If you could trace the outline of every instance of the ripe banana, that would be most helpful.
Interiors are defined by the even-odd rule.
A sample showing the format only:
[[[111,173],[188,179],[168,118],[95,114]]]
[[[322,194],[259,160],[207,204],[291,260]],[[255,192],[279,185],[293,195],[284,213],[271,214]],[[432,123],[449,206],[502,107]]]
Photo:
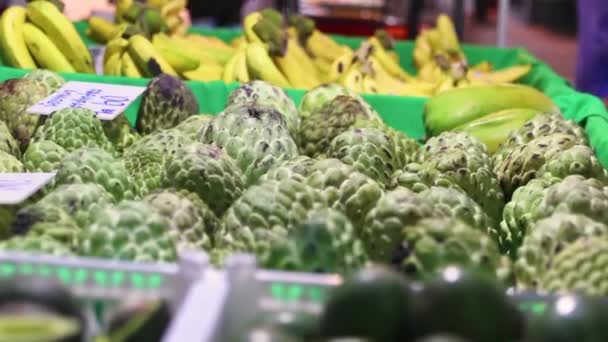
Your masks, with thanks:
[[[134,35],[129,40],[129,45],[128,50],[142,74],[147,77],[154,77],[162,73],[164,73],[175,76],[179,76],[175,70],[162,56],[154,47],[154,45],[142,35]]]
[[[344,77],[351,67],[353,63],[354,56],[352,51],[344,51],[342,55],[337,58],[331,63],[326,75],[326,82],[334,82]]]
[[[29,51],[25,42],[23,28],[26,18],[26,12],[25,8],[18,6],[11,6],[4,11],[0,18],[0,52],[3,56],[6,62],[11,66],[24,69],[35,69],[36,65]]]
[[[67,59],[59,49],[42,31],[32,24],[26,22],[23,27],[24,38],[30,52],[40,67],[53,71],[60,72],[75,72],[74,67],[69,63]]]
[[[123,38],[116,38],[110,41],[109,41],[105,48],[104,59],[104,63],[108,61],[106,60],[111,56],[117,53],[121,53],[125,51],[130,43],[125,39]]]
[[[57,47],[61,48],[63,53],[77,72],[90,73],[95,73],[93,61],[91,54],[76,30],[73,24],[60,12],[56,6],[46,1],[34,1],[27,4],[27,16],[30,21],[44,32]]]
[[[249,43],[246,48],[246,60],[249,73],[253,78],[264,80],[281,87],[288,88],[292,86],[274,63],[268,53],[263,43]]]
[[[142,74],[135,63],[129,52],[125,51],[126,52],[122,53],[121,60],[121,74],[124,76],[135,78],[142,78],[143,76]]]
[[[247,65],[245,49],[243,48],[242,50],[236,53],[236,61],[234,66],[236,81],[243,83],[249,82],[251,78],[249,74]]]
[[[120,76],[122,73],[122,55],[128,53],[128,52],[124,51],[126,52],[118,52],[108,57],[107,61],[104,64],[104,73],[105,75],[116,76]]]
[[[362,88],[365,93],[378,93],[378,86],[376,82],[371,76],[367,75],[363,75],[362,84]]]
[[[170,39],[171,43],[176,49],[180,50],[184,53],[196,58],[200,60],[202,64],[215,64],[221,66],[225,64],[232,55],[232,54],[219,53],[211,47],[198,44],[193,44],[192,40],[189,40],[184,37],[176,36],[171,36]]]
[[[157,34],[152,38],[152,43],[157,52],[161,54],[164,59],[171,65],[176,72],[181,73],[188,71],[197,69],[201,64],[200,60],[185,53],[178,49],[173,48],[170,43],[171,38],[163,34]]]
[[[426,103],[424,114],[426,127],[433,136],[445,131],[460,126],[491,113],[510,108],[526,108],[546,112],[557,112],[557,108],[551,99],[533,87],[515,84],[502,84],[504,85],[480,86],[468,87],[449,90],[433,97]]]
[[[439,33],[442,50],[452,53],[460,53],[461,51],[459,42],[458,37],[455,30],[454,25],[450,17],[444,14],[440,14],[437,19],[436,26]]]
[[[286,51],[284,56],[275,56],[273,59],[275,63],[293,87],[299,89],[312,89],[320,83],[316,78],[314,73],[312,74],[304,70],[302,65],[294,53],[294,49],[297,49],[297,41],[290,39],[287,45]]]
[[[509,83],[514,82],[518,80],[527,74],[531,69],[531,65],[518,65],[503,69],[490,72],[478,72],[469,70],[467,78],[474,83],[496,84],[505,83]]]
[[[360,93],[364,91],[362,83],[363,79],[363,75],[356,66],[352,66],[344,75],[340,81],[341,84],[347,88],[358,93]]]
[[[223,67],[215,65],[207,65],[201,64],[197,69],[183,72],[182,75],[185,79],[190,80],[206,82],[218,80],[222,80],[224,69]]]
[[[187,1],[185,0],[173,0],[168,2],[160,8],[160,13],[162,17],[166,19],[167,17],[178,15],[181,11],[185,9],[187,5]]]
[[[454,131],[467,133],[485,143],[490,153],[494,153],[502,143],[507,140],[511,132],[518,129],[534,117],[541,112],[535,109],[521,108],[512,108],[492,113],[454,129]]]
[[[101,17],[93,16],[88,21],[89,26],[87,31],[87,35],[92,39],[97,42],[101,44],[105,44],[109,41],[120,35],[126,28],[126,24],[115,24]]]
[[[262,43],[261,38],[254,32],[253,28],[257,22],[263,18],[262,14],[258,12],[252,12],[245,17],[243,21],[243,28],[244,34],[246,38],[249,43]]]
[[[116,3],[116,21],[117,23],[121,23],[128,22],[125,17],[127,12],[128,12],[133,5],[135,0],[117,0]]]
[[[236,51],[235,49],[220,41],[198,35],[189,35],[182,38],[184,42],[188,41],[199,49],[203,51],[208,55],[220,65],[226,64],[229,59],[234,55]]]
[[[407,73],[404,69],[389,56],[379,40],[375,36],[368,39],[373,48],[372,51],[372,56],[376,57],[386,70],[388,72],[393,76],[403,81],[410,81],[413,77]]]
[[[345,49],[351,50],[350,49],[337,43],[330,37],[326,35],[318,30],[314,30],[311,34],[306,41],[306,48],[311,52],[313,56],[318,57],[324,58],[328,60],[334,61],[342,55],[344,54]]]

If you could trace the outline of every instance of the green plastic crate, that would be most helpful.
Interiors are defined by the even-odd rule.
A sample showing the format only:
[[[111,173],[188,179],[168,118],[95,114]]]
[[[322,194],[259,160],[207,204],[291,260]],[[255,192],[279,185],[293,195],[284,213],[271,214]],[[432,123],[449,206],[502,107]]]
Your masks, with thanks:
[[[568,82],[559,76],[548,66],[534,57],[524,49],[512,48],[506,49],[500,48],[465,45],[463,48],[471,64],[487,60],[497,68],[501,68],[518,64],[530,63],[533,67],[530,73],[521,82],[536,87],[552,98],[566,118],[574,120],[586,129],[591,144],[596,150],[599,158],[605,167],[608,167],[608,113],[602,101],[594,96],[575,91]],[[427,98],[383,95],[367,95],[362,95],[379,113],[387,124],[406,133],[413,138],[418,139],[424,138],[423,111]],[[201,112],[215,114],[222,110],[230,92],[237,84],[226,84],[220,81],[214,82],[188,82],[200,105]],[[145,86],[149,80],[120,77],[80,74],[62,74],[66,79],[71,80]],[[414,45],[411,41],[400,41],[395,44],[403,67],[413,73],[412,56]],[[210,35],[229,41],[241,34],[240,30],[230,29],[195,29],[190,30],[194,33]],[[0,81],[23,76],[28,71],[0,66]],[[340,43],[356,48],[361,43],[362,38],[334,36],[334,39]],[[133,124],[137,116],[139,102],[135,102],[126,111],[127,116]],[[288,93],[297,104],[305,92],[301,90],[287,89]],[[85,42],[90,45],[95,44],[83,35],[88,25],[84,22],[80,22],[75,25],[85,38]]]

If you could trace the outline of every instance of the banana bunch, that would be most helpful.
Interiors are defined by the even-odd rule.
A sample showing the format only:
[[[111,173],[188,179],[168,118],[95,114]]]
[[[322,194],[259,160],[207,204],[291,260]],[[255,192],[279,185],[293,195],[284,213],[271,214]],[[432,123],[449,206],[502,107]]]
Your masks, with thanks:
[[[25,69],[43,68],[59,72],[68,72],[91,73],[95,72],[91,54],[72,23],[66,18],[55,3],[46,1],[33,1],[28,3],[26,7],[12,6],[6,9],[0,17],[0,50],[7,64],[13,67]]]
[[[147,0],[147,7],[158,11],[166,24],[170,35],[184,35],[190,27],[189,23],[185,21],[181,14],[188,4],[187,0]]]
[[[427,132],[434,136],[449,130],[468,133],[486,144],[490,152],[494,152],[508,137],[509,133],[517,129],[539,113],[553,113],[559,111],[551,99],[536,89],[528,86],[515,84],[498,84],[452,89],[431,97],[425,106],[424,119]]]

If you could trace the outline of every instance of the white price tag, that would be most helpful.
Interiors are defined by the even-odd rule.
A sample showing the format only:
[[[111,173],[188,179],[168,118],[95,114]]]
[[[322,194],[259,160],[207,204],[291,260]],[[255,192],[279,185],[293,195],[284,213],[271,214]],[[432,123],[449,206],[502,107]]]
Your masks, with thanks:
[[[0,204],[11,205],[22,203],[24,201],[49,182],[57,174],[53,172],[54,173],[0,173]]]
[[[28,113],[35,114],[48,115],[58,110],[66,108],[86,108],[95,111],[101,120],[112,120],[120,114],[136,99],[145,91],[145,87],[130,86],[109,84],[70,81],[54,93],[28,109]]]

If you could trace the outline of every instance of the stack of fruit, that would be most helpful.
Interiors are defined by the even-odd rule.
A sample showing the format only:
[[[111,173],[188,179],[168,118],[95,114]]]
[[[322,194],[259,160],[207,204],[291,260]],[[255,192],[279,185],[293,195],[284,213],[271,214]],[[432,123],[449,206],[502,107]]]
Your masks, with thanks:
[[[463,132],[443,132],[419,146],[413,139],[385,125],[376,112],[354,92],[336,83],[319,86],[306,93],[299,107],[278,87],[262,81],[251,81],[233,90],[222,113],[215,116],[197,115],[199,108],[191,91],[177,78],[162,73],[148,84],[134,130],[123,117],[103,122],[87,109],[63,109],[43,118],[25,113],[27,107],[62,84],[61,78],[47,71],[36,71],[21,79],[6,81],[0,89],[1,172],[58,171],[52,183],[20,207],[2,207],[3,236],[1,249],[30,249],[53,253],[152,261],[172,261],[181,248],[197,248],[209,252],[217,263],[228,254],[240,251],[254,253],[265,267],[314,272],[350,272],[368,263],[390,264],[416,279],[427,278],[448,264],[464,265],[518,287],[554,292],[575,289],[594,294],[608,294],[604,285],[608,280],[601,258],[594,257],[607,249],[608,178],[579,126],[557,114],[538,114],[510,133],[509,138],[491,155],[483,143]]]
[[[62,9],[52,2],[48,1],[33,1],[28,3],[26,8],[18,6],[12,6],[5,10],[0,18],[0,53],[6,63],[10,66],[25,69],[43,68],[56,71],[65,72],[94,73],[93,59],[88,49],[71,22],[62,13]]]

